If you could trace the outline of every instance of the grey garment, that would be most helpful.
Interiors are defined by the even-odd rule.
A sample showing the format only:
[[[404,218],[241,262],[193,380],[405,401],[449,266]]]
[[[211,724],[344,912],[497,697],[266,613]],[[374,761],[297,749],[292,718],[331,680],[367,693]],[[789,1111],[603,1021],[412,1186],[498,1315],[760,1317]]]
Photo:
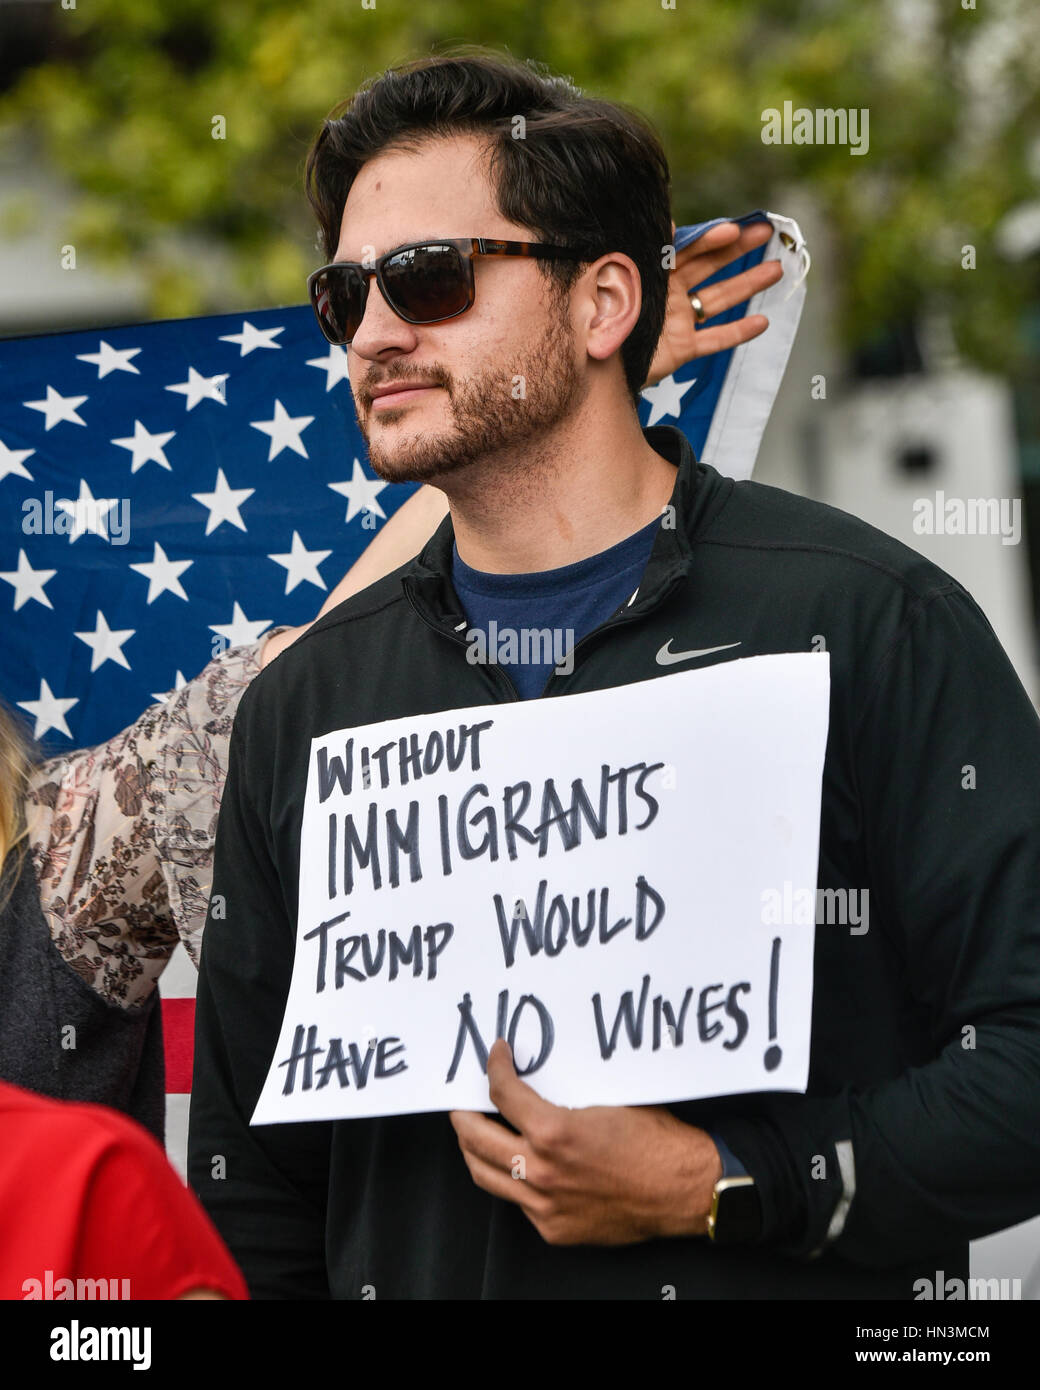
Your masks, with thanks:
[[[25,853],[17,870],[18,855],[11,853],[0,875],[0,902],[17,873],[11,893],[0,913],[0,1079],[54,1098],[104,1104],[124,1112],[165,1142],[165,1077],[161,1016],[157,989],[140,1005],[126,1009],[103,1000],[66,962],[54,944],[43,913],[31,854]]]

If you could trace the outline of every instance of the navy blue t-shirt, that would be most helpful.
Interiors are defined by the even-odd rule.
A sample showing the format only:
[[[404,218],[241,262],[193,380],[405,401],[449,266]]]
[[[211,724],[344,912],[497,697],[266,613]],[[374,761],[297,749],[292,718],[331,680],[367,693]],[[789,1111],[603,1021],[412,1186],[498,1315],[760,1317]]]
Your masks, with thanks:
[[[600,625],[631,597],[641,581],[660,523],[660,517],[608,550],[559,568],[540,572],[499,574],[478,571],[464,563],[453,545],[452,581],[470,625],[466,635],[474,661],[496,662],[511,676],[521,698],[539,697],[557,664],[567,669],[568,654],[580,639]]]

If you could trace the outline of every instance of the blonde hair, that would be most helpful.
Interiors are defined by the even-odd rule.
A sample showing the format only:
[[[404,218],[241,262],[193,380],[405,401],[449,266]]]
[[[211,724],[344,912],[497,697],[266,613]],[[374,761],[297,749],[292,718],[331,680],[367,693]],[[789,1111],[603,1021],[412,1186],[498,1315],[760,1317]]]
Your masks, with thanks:
[[[37,753],[36,745],[21,720],[0,701],[0,881],[7,879],[6,891],[0,888],[0,910],[4,905],[20,872],[27,845],[28,828],[25,810],[25,801],[30,770]],[[16,856],[13,874],[9,877],[3,872],[12,853]]]

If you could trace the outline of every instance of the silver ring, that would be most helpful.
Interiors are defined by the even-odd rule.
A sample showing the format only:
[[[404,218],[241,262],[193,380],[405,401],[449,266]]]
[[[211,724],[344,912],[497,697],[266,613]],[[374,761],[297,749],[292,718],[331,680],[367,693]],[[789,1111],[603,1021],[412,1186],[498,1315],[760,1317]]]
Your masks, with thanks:
[[[699,324],[706,321],[707,315],[702,302],[697,294],[693,293],[689,297],[692,308],[696,319]]]

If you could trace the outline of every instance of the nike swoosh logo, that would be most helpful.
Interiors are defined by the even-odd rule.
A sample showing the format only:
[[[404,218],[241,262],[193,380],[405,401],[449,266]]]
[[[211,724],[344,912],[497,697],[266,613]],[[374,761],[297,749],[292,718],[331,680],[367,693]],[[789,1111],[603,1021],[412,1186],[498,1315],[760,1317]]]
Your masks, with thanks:
[[[670,651],[672,638],[656,653],[657,664],[668,665],[725,650],[741,645],[740,641],[708,648],[677,652]]]

